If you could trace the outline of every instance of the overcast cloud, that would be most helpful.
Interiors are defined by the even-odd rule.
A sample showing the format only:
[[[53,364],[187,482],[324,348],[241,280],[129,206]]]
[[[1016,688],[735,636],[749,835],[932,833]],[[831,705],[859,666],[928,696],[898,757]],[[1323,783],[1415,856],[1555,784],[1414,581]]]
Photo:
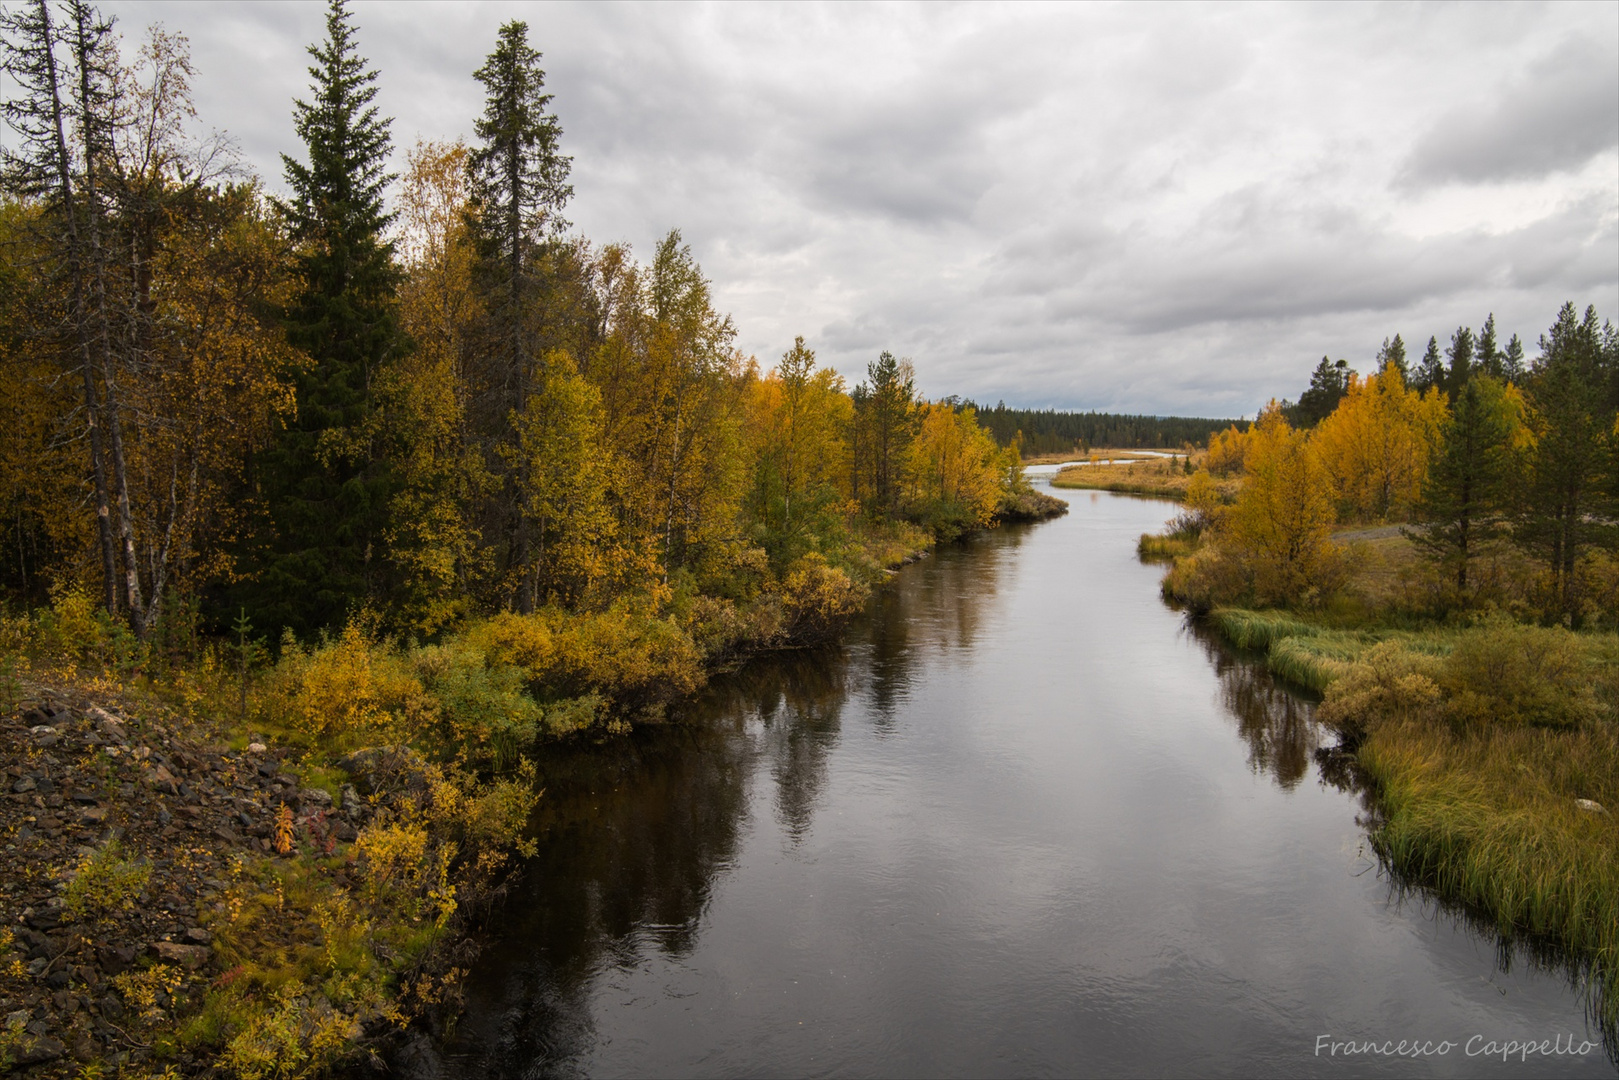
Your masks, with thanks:
[[[1412,350],[1495,311],[1499,328],[1533,343],[1565,299],[1619,318],[1619,5],[916,6],[428,4],[356,3],[361,48],[376,66],[396,145],[468,136],[482,97],[473,77],[505,19],[524,18],[544,59],[574,170],[570,220],[594,242],[627,241],[644,257],[666,229],[680,227],[739,327],[739,345],[769,364],[801,333],[826,363],[856,377],[883,348],[914,358],[925,392],[1028,405],[1206,415],[1250,414],[1271,395],[1295,395],[1323,353],[1366,368],[1383,337],[1401,331]],[[323,33],[319,3],[109,3],[131,44],[155,20],[191,37],[202,122],[231,133],[251,167],[277,188],[282,152],[298,153],[290,102],[307,88],[305,45]]]

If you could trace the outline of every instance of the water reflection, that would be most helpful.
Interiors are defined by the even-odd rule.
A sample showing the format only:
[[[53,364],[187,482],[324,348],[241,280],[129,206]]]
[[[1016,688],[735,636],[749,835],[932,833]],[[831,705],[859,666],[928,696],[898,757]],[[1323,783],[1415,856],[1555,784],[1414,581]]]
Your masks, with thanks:
[[[1495,920],[1462,904],[1439,900],[1429,889],[1403,879],[1373,852],[1370,836],[1378,824],[1371,786],[1352,753],[1314,719],[1315,704],[1297,692],[1284,688],[1257,657],[1243,655],[1220,639],[1212,629],[1189,620],[1185,630],[1198,642],[1220,681],[1220,700],[1247,746],[1248,765],[1256,775],[1270,775],[1282,790],[1294,790],[1315,766],[1319,783],[1359,797],[1360,811],[1355,820],[1369,834],[1362,851],[1367,870],[1386,883],[1386,902],[1392,911],[1414,913],[1422,922],[1462,927],[1493,947],[1494,975],[1509,976],[1519,968],[1562,980],[1585,1004],[1590,1027],[1601,1031],[1609,1059],[1619,1066],[1619,1043],[1598,1010],[1600,986],[1590,964],[1572,959],[1566,950],[1537,937],[1502,933]]]
[[[1190,650],[1144,581],[1129,577],[1142,505],[1103,495],[1097,509],[1124,521],[1105,541],[1123,554],[1085,579],[1105,596],[1056,593],[1091,549],[1035,541],[1082,524],[1001,531],[912,566],[877,596],[844,647],[773,657],[721,678],[667,726],[546,754],[537,816],[540,850],[502,917],[502,943],[480,959],[448,1066],[455,1076],[540,1076],[608,1072],[1215,1072],[1241,1059],[1261,1074],[1284,1075],[1310,1066],[1288,1042],[1324,1009],[1356,1017],[1377,1016],[1383,991],[1359,995],[1349,971],[1396,988],[1409,978],[1435,987],[1423,949],[1377,950],[1378,917],[1427,894],[1362,899],[1381,871],[1368,856],[1364,885],[1345,884],[1332,850],[1355,811],[1332,788],[1359,792],[1357,779],[1313,721],[1313,706],[1195,627]],[[1031,634],[1008,648],[1009,628],[1062,635],[1053,619],[1084,618],[1105,599],[1119,659],[1083,670],[1029,655]],[[1200,728],[1175,709],[1142,706],[1141,680],[1173,669],[1191,701],[1221,704]],[[984,704],[1044,699],[1060,705],[1061,722],[1005,718]],[[1463,993],[1437,989],[1410,1007],[1441,1016]],[[1242,793],[1234,803],[1201,802],[1216,781]],[[1244,1032],[1225,1057],[1207,1056],[1233,1031]],[[1302,783],[1314,765],[1328,794]],[[1310,911],[1305,931],[1287,921]]]
[[[1218,639],[1213,630],[1191,623],[1189,631],[1201,645],[1220,682],[1221,700],[1247,745],[1249,767],[1257,774],[1270,773],[1284,790],[1293,790],[1308,774],[1311,766],[1323,754],[1321,727],[1314,719],[1314,705],[1298,694],[1280,686],[1260,662],[1240,656]]]

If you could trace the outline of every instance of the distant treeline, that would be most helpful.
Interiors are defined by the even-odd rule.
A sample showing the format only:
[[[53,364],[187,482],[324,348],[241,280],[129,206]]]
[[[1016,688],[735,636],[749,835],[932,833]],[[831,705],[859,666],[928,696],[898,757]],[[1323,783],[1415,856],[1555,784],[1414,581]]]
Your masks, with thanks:
[[[1225,419],[1172,417],[1008,408],[1002,401],[993,407],[976,406],[978,419],[1002,445],[1008,445],[1021,433],[1023,454],[1028,455],[1058,453],[1095,447],[1132,448],[1179,447],[1186,443],[1202,446],[1212,433],[1234,424],[1244,430],[1248,422]]]

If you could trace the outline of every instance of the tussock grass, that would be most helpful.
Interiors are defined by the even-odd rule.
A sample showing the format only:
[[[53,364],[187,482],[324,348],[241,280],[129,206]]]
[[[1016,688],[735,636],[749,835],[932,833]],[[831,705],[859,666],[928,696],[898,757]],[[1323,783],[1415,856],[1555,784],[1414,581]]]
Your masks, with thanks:
[[[1143,561],[1167,561],[1191,554],[1197,547],[1197,537],[1178,534],[1163,535],[1144,532],[1139,538],[1137,550],[1138,557]]]
[[[1273,611],[1259,611],[1231,608],[1218,608],[1210,613],[1209,620],[1225,639],[1237,647],[1245,650],[1266,651],[1282,638],[1314,636],[1322,631],[1320,627],[1299,620],[1283,612]]]
[[[1285,611],[1215,608],[1207,618],[1225,640],[1239,648],[1266,653],[1267,668],[1279,678],[1321,694],[1379,642],[1393,642],[1406,651],[1420,655],[1440,658],[1450,655],[1465,629],[1436,627],[1415,631],[1385,628],[1340,629],[1302,620]]]
[[[1619,1034],[1619,636],[1516,624],[1500,616],[1462,627],[1336,629],[1303,621],[1286,612],[1215,609],[1208,620],[1233,645],[1266,652],[1267,667],[1278,676],[1326,695],[1318,717],[1346,733],[1372,786],[1379,817],[1371,838],[1382,859],[1403,879],[1481,912],[1505,938],[1527,937],[1561,948],[1594,976],[1592,1009],[1612,1046]]]
[[[1375,848],[1398,874],[1485,913],[1504,936],[1534,935],[1559,944],[1589,964],[1601,989],[1593,1005],[1610,1040],[1619,1026],[1619,821],[1614,814],[1581,809],[1576,799],[1591,799],[1606,808],[1619,808],[1619,743],[1612,723],[1570,733],[1530,727],[1457,737],[1444,725],[1410,717],[1373,725],[1358,751],[1359,762],[1374,782],[1382,820],[1372,835]]]

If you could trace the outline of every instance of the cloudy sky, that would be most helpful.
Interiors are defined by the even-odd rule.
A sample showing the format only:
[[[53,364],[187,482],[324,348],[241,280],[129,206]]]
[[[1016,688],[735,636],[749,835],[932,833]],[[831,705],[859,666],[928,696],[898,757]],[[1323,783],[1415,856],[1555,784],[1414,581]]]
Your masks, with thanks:
[[[667,229],[680,228],[738,326],[740,346],[768,363],[802,333],[824,362],[855,375],[884,348],[914,358],[924,391],[1014,404],[1201,415],[1250,414],[1271,395],[1295,396],[1323,353],[1366,367],[1384,336],[1400,331],[1413,349],[1495,312],[1500,329],[1533,343],[1566,298],[1619,319],[1619,4],[1151,6],[591,5],[356,3],[361,49],[376,66],[396,145],[467,136],[482,101],[473,77],[504,20],[523,18],[544,59],[575,173],[570,219],[592,241],[628,241],[644,258]],[[107,3],[131,45],[153,21],[191,38],[202,122],[229,131],[260,176],[279,186],[279,152],[298,152],[289,109],[307,84],[305,46],[324,31],[319,3]]]

